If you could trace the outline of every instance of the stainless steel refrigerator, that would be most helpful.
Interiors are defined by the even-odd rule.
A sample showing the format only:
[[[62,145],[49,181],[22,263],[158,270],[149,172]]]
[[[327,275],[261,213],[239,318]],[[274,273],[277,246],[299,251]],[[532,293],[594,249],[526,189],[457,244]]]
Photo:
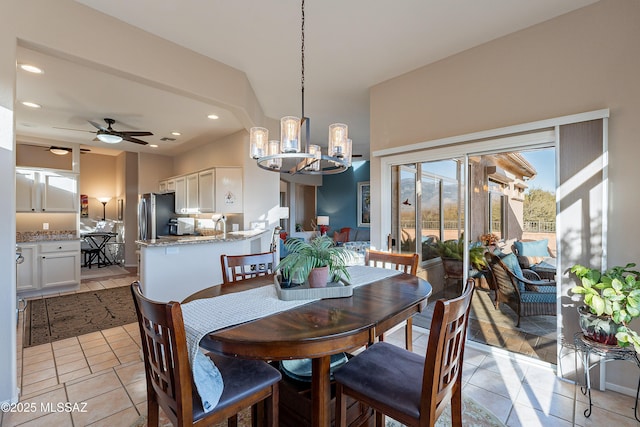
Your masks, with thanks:
[[[141,196],[138,208],[138,216],[139,240],[146,240],[155,239],[161,236],[169,235],[169,220],[175,216],[175,193],[148,193]]]

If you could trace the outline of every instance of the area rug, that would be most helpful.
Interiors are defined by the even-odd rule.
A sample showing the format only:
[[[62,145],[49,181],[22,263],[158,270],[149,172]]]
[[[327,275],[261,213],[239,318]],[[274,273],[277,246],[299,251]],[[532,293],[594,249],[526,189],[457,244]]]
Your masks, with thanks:
[[[132,296],[129,286],[108,289],[33,300],[28,302],[25,318],[25,333],[23,341],[23,347],[29,347],[115,327],[131,323],[137,322],[136,314]]]

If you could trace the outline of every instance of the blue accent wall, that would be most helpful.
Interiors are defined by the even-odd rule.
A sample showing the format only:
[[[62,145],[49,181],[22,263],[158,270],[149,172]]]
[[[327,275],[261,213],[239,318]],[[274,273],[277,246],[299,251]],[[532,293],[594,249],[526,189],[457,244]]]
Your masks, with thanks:
[[[357,191],[359,182],[366,182],[370,180],[370,161],[360,161],[358,162],[353,162],[351,167],[345,172],[334,175],[327,175],[323,177],[323,184],[317,190],[317,215],[329,215],[330,223],[329,235],[333,235],[333,231],[338,231],[343,227],[357,228]]]

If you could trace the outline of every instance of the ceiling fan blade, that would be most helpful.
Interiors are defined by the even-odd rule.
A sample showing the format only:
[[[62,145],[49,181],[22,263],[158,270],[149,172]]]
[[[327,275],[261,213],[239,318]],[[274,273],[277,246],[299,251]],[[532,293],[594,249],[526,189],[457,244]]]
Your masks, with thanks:
[[[82,129],[67,128],[63,127],[58,127],[54,126],[51,128],[63,130],[80,131],[84,132],[95,133],[95,131]]]
[[[93,121],[89,120],[87,121],[96,128],[100,130],[107,131],[107,128]]]
[[[119,133],[124,136],[124,135],[131,136],[149,136],[153,135],[153,133],[146,131],[120,131],[117,133]]]
[[[148,142],[135,138],[129,136],[124,134],[120,135],[122,136],[123,140],[139,144],[144,145],[148,145]]]

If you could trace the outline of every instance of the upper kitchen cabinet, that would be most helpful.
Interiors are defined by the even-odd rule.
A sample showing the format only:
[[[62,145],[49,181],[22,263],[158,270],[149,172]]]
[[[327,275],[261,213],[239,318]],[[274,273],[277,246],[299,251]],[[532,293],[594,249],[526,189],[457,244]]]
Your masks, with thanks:
[[[78,212],[79,201],[78,200],[78,183],[77,174],[68,172],[36,170],[16,168],[16,212]]]
[[[199,172],[198,177],[199,182],[198,191],[199,211],[202,213],[210,213],[215,212],[215,169],[211,169],[205,171]]]
[[[199,178],[198,173],[194,173],[186,176],[186,213],[199,213]]]
[[[175,194],[175,213],[182,214],[188,213],[186,210],[187,206],[187,199],[186,190],[187,192],[186,183],[186,177],[182,176],[172,180],[173,182]]]
[[[243,173],[241,168],[216,168],[215,184],[215,211],[219,213],[239,213],[243,212]]]

